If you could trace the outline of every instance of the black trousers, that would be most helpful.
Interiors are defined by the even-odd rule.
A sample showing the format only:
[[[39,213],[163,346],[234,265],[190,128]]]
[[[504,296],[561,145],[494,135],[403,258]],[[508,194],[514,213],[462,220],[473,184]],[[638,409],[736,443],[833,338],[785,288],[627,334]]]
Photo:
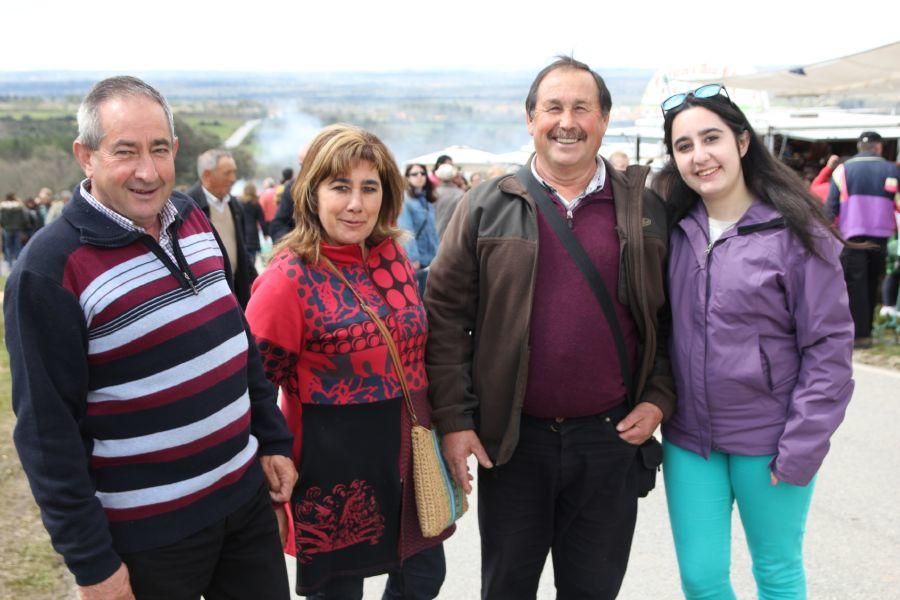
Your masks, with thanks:
[[[855,338],[871,338],[874,311],[878,301],[879,283],[885,272],[886,264],[886,239],[866,236],[856,236],[849,239],[853,242],[869,242],[877,246],[872,249],[858,249],[844,248],[841,254],[841,260],[848,292],[850,309],[855,329]]]
[[[540,576],[549,550],[552,556],[558,600],[613,599],[618,593],[626,570],[637,513],[636,472],[637,447],[620,439],[614,425],[627,413],[624,406],[600,415],[565,420],[522,418],[519,441],[513,456],[508,463],[490,470],[479,468],[478,509],[482,551],[482,600],[523,600],[536,597]]]
[[[121,555],[128,568],[132,587],[137,600],[198,600],[202,595],[205,600],[289,600],[291,596],[285,562],[279,538],[276,520],[266,486],[262,486],[253,499],[224,519],[172,545],[145,551]]]
[[[438,595],[446,574],[445,556],[442,543],[407,558],[399,569],[390,573],[387,581],[382,600],[431,600]],[[363,596],[364,577],[343,577],[331,581],[321,590],[306,596],[310,600],[361,600]]]

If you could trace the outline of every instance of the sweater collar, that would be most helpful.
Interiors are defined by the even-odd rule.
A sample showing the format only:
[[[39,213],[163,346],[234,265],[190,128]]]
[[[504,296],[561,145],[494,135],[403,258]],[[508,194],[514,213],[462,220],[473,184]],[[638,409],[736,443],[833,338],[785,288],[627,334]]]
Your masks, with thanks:
[[[99,246],[114,247],[126,246],[146,234],[136,230],[129,231],[108,217],[102,214],[81,195],[81,186],[76,186],[71,201],[67,203],[63,209],[62,216],[74,227],[80,231],[80,242]],[[177,230],[190,213],[194,205],[191,199],[177,192],[173,192],[169,200],[174,206],[177,212],[172,223],[172,229]]]
[[[354,264],[363,265],[367,263],[371,266],[379,263],[381,257],[383,256],[389,260],[395,259],[397,255],[397,247],[389,237],[374,246],[368,247],[368,254],[365,262],[362,253],[362,249],[358,244],[342,245],[333,245],[322,242],[320,246],[321,255],[328,257],[334,264],[352,265]]]

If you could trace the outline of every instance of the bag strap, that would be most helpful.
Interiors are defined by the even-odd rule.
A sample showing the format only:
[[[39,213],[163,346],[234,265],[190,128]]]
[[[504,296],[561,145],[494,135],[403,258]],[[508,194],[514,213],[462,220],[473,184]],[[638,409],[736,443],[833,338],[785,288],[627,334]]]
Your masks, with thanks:
[[[427,211],[428,207],[426,205],[426,213],[423,221],[415,233],[414,238],[416,240],[418,240],[428,223],[428,216]]]
[[[328,257],[320,254],[320,259],[347,287],[355,297],[361,308],[369,317],[378,329],[390,353],[395,372],[399,380],[410,417],[413,425],[419,425],[412,403],[399,352],[386,325],[373,309],[369,307],[356,290]]]
[[[623,335],[615,311],[613,302],[599,273],[581,244],[569,228],[550,198],[550,191],[542,185],[530,174],[530,162],[516,174],[517,179],[522,183],[570,256],[584,277],[599,303],[609,325],[618,356],[621,373],[626,390],[626,402],[632,408],[635,402],[633,395],[633,382]]]

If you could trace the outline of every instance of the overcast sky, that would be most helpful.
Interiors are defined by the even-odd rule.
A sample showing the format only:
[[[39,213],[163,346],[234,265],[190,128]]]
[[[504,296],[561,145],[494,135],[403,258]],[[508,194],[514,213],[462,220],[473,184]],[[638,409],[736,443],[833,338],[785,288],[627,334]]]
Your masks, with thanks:
[[[79,1],[3,0],[0,71],[45,70],[91,70],[124,72],[158,70],[277,71],[366,71],[472,69],[538,69],[559,53],[572,53],[602,72],[605,67],[658,68],[708,63],[758,67],[806,64],[849,54],[896,41],[900,10],[898,0],[859,0],[837,4],[821,1],[767,0],[750,1],[566,0],[464,0],[411,2],[406,0],[248,0],[241,2],[197,0],[83,0]]]

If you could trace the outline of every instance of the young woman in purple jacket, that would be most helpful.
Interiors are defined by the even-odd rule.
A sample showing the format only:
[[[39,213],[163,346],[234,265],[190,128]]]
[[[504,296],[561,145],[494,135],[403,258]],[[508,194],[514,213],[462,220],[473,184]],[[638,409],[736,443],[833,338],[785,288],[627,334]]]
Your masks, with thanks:
[[[842,420],[853,389],[851,366],[853,328],[839,255],[843,242],[801,180],[768,152],[723,86],[714,83],[670,98],[663,102],[665,141],[671,159],[655,182],[673,212],[668,274],[674,326],[670,351],[678,396],[678,409],[664,428],[664,475],[668,505],[684,593],[687,598],[735,599],[729,576],[732,507],[736,501],[752,558],[759,599],[806,599],[802,542],[815,476],[829,447],[829,439]]]

